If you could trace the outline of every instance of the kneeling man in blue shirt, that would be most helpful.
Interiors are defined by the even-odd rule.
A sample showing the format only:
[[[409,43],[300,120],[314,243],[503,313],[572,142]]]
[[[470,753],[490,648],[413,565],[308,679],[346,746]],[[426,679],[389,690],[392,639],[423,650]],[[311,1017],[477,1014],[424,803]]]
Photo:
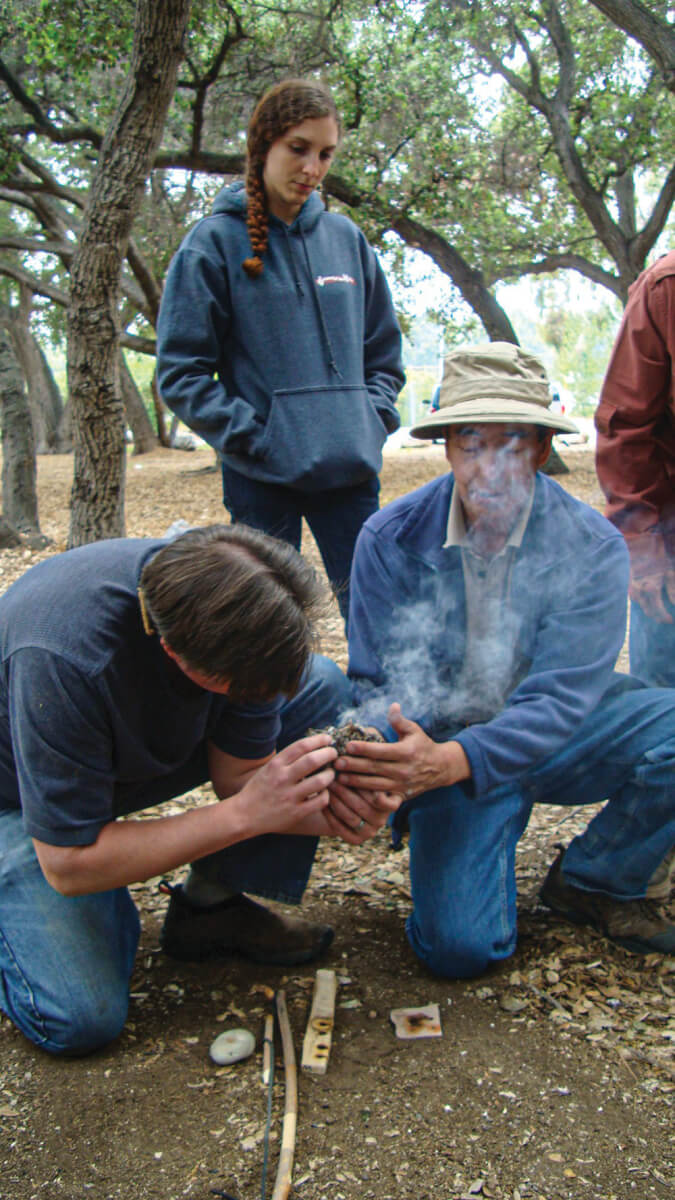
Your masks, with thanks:
[[[351,742],[335,764],[342,782],[361,793],[368,788],[396,791],[406,799],[393,818],[394,841],[409,832],[413,910],[406,929],[414,951],[435,973],[450,977],[472,976],[512,954],[516,943],[515,849],[536,803],[577,806],[607,801],[553,863],[540,893],[544,903],[570,921],[590,924],[632,952],[675,952],[675,929],[656,904],[668,896],[675,843],[675,690],[649,688],[613,669],[624,639],[629,565],[624,540],[604,518],[541,472],[555,431],[575,430],[571,420],[551,410],[546,374],[537,359],[512,344],[494,344],[453,351],[446,359],[439,410],[411,430],[419,438],[445,437],[450,473],[393,502],[367,521],[358,540],[353,567],[349,635],[349,672],[356,690],[356,720],[381,730],[388,744]]]
[[[240,524],[189,530],[173,541],[122,539],[99,542],[52,557],[29,570],[0,600],[0,1007],[33,1043],[53,1053],[85,1053],[103,1045],[120,1032],[126,1018],[129,980],[139,939],[139,917],[126,885],[193,863],[184,885],[164,885],[171,897],[160,941],[165,952],[179,959],[196,960],[235,953],[278,966],[310,961],[327,948],[333,930],[261,905],[244,893],[290,902],[301,900],[319,836],[326,834],[357,844],[374,834],[398,799],[354,796],[334,779],[335,752],[326,733],[304,736],[309,727],[332,723],[349,698],[347,679],[331,661],[313,655],[318,592],[312,570],[290,546]],[[215,801],[150,820],[135,820],[135,814],[209,781],[214,785]],[[359,803],[358,832],[348,806]]]

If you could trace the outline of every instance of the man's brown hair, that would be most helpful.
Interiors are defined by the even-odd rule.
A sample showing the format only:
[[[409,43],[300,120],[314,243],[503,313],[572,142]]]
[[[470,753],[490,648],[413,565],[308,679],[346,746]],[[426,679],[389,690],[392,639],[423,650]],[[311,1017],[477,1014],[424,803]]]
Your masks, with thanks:
[[[267,248],[268,232],[268,206],[263,180],[263,170],[269,149],[287,130],[307,120],[329,116],[334,118],[340,132],[340,120],[334,100],[329,90],[318,81],[302,79],[286,79],[268,90],[257,104],[249,123],[247,137],[247,156],[245,184],[248,204],[247,213],[247,225],[254,256],[245,260],[243,264],[245,271],[254,277],[263,271],[263,256]]]
[[[289,545],[244,525],[211,525],[192,529],[164,545],[142,569],[140,587],[145,615],[156,632],[190,669],[222,683],[229,682],[232,698],[264,699],[279,693],[294,694],[317,639],[314,623],[324,595],[313,568]]]

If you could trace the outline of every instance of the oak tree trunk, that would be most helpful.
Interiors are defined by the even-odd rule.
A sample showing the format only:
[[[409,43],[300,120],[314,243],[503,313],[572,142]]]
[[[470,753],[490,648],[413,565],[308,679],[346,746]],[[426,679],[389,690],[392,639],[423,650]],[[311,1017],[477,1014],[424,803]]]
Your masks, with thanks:
[[[170,447],[170,439],[166,428],[168,415],[168,411],[159,393],[157,378],[157,371],[155,367],[152,378],[151,385],[153,403],[157,424],[159,444],[165,447]]]
[[[0,322],[9,333],[27,392],[27,399],[32,421],[36,454],[68,452],[72,448],[69,441],[63,441],[64,426],[63,422],[64,406],[60,392],[46,356],[30,327],[33,296],[27,287],[19,285],[20,300],[18,305],[0,305]]]
[[[124,406],[128,425],[133,435],[133,455],[138,455],[149,452],[158,445],[158,440],[153,428],[140,392],[121,352],[120,355],[120,379]]]
[[[32,424],[22,376],[9,334],[6,330],[0,330],[0,407],[3,455],[2,474],[2,505],[4,518],[18,532],[33,535],[39,533],[35,454]]]
[[[63,405],[60,393],[45,354],[27,325],[14,319],[9,327],[15,353],[21,368],[27,391],[27,400],[33,426],[36,453],[40,454],[69,452],[70,446],[61,441]]]
[[[137,0],[133,51],[130,71],[117,109],[103,141],[76,252],[72,260],[68,332],[68,377],[73,419],[74,464],[69,545],[74,546],[102,538],[124,536],[125,426],[119,366],[119,329],[118,308],[121,266],[174,90],[191,0]]]

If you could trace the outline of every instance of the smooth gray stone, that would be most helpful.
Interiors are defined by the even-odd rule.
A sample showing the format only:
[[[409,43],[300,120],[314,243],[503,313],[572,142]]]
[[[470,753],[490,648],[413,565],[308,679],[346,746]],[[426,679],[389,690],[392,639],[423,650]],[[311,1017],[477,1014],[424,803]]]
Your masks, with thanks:
[[[210,1057],[217,1065],[226,1065],[234,1063],[250,1056],[255,1051],[255,1037],[251,1032],[243,1028],[237,1028],[224,1031],[212,1042],[209,1051]]]

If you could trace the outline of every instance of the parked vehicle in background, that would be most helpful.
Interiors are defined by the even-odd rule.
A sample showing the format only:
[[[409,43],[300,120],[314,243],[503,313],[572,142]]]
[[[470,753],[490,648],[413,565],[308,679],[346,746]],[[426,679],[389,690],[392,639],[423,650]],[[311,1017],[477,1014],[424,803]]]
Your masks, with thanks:
[[[435,388],[429,401],[429,412],[430,414],[438,411],[440,407],[440,383]],[[444,444],[443,439],[436,438],[432,439],[432,444]]]
[[[551,406],[552,411],[565,415],[570,416],[576,405],[574,397],[564,388],[554,381],[551,385],[551,393],[552,397]]]

